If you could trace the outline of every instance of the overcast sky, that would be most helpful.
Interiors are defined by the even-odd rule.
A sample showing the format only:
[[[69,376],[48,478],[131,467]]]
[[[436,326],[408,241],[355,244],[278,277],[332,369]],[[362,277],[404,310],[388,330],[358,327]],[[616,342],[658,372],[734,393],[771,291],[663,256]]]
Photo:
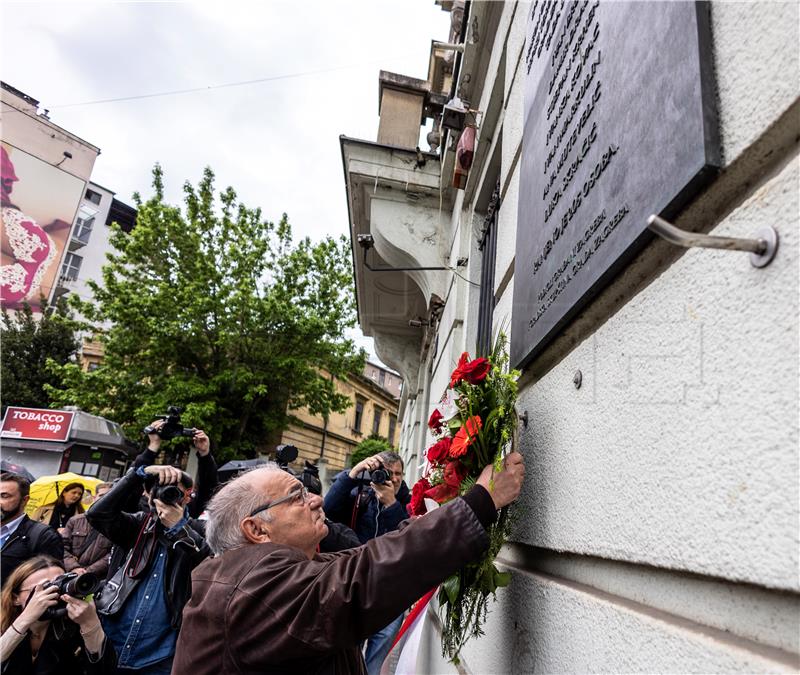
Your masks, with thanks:
[[[205,165],[214,168],[219,189],[231,184],[248,207],[260,206],[266,219],[277,220],[286,211],[296,237],[348,234],[348,223],[339,134],[375,141],[378,123],[378,70],[383,69],[426,80],[430,40],[447,40],[450,16],[431,0],[262,0],[258,2],[27,2],[2,2],[0,61],[3,80],[41,102],[53,122],[101,148],[91,180],[117,193],[117,198],[130,203],[134,190],[148,196],[152,165],[158,161],[164,169],[167,199],[178,204],[184,180],[198,181]],[[103,103],[90,102],[235,83],[265,78],[282,79],[196,92]],[[371,340],[358,341],[371,352]]]

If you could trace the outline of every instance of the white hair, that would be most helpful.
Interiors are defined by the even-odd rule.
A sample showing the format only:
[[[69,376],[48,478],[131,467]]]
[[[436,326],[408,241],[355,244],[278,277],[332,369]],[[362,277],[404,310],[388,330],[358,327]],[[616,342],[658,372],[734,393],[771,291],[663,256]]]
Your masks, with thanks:
[[[240,527],[241,522],[254,510],[269,500],[269,496],[255,489],[251,480],[244,480],[245,476],[255,471],[283,471],[276,463],[268,463],[243,473],[222,487],[208,505],[208,519],[206,529],[206,539],[214,554],[218,556],[231,549],[239,547],[247,543]],[[268,511],[263,511],[256,515],[266,522],[270,521],[271,517]]]

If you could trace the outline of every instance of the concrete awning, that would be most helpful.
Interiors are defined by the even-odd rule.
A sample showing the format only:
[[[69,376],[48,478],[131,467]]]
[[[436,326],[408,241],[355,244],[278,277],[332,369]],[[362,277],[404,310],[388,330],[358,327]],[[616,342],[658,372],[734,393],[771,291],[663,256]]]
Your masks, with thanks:
[[[417,392],[423,327],[408,325],[411,320],[426,320],[432,308],[444,298],[449,273],[444,270],[450,263],[446,258],[449,242],[440,241],[449,217],[451,191],[440,192],[439,155],[340,136],[346,186],[359,322],[365,335],[374,337],[376,351],[381,360],[403,376],[409,397],[415,397]],[[371,234],[374,244],[367,252],[357,243],[360,234]],[[412,268],[442,268],[421,270]]]

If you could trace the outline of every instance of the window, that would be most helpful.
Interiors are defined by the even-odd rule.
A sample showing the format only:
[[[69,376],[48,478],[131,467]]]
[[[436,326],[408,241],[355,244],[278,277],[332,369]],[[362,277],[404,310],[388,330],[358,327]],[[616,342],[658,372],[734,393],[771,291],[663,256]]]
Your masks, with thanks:
[[[372,430],[372,435],[378,435],[379,433],[383,410],[379,407],[375,406],[374,410],[374,414]]]
[[[73,234],[73,238],[78,240],[85,244],[87,244],[95,221],[95,217],[98,211],[94,209],[90,209],[83,204],[79,209]]]
[[[386,386],[385,385],[386,375],[386,371],[382,370],[381,370],[378,377],[378,384],[382,387]]]
[[[355,417],[353,429],[357,432],[361,433],[361,427],[363,418],[364,406],[365,400],[358,397],[356,397],[355,412]]]
[[[390,445],[395,446],[395,439],[394,439],[396,431],[397,419],[395,415],[391,414],[390,413],[389,418],[388,441]]]
[[[494,294],[494,287],[497,241],[497,219],[500,203],[500,185],[499,179],[489,203],[481,237],[477,248],[483,252],[481,275],[478,320],[477,349],[478,355],[487,356],[491,350],[492,328],[495,299]]]
[[[77,280],[79,271],[83,260],[82,257],[71,252],[67,252],[62,266],[60,279],[63,281],[73,281]]]
[[[101,194],[94,191],[90,189],[87,189],[85,195],[85,199],[95,204],[99,205],[101,201]]]

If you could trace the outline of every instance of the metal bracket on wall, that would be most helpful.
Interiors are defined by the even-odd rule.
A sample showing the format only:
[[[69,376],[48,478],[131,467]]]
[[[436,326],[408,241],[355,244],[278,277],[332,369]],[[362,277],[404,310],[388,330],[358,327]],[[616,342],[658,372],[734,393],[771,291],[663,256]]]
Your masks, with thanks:
[[[759,268],[767,266],[773,259],[778,247],[778,234],[774,227],[764,226],[754,233],[755,238],[750,239],[716,236],[684,231],[656,215],[651,215],[648,220],[648,227],[650,231],[669,242],[687,248],[699,247],[723,249],[750,252],[750,261],[753,266]]]

